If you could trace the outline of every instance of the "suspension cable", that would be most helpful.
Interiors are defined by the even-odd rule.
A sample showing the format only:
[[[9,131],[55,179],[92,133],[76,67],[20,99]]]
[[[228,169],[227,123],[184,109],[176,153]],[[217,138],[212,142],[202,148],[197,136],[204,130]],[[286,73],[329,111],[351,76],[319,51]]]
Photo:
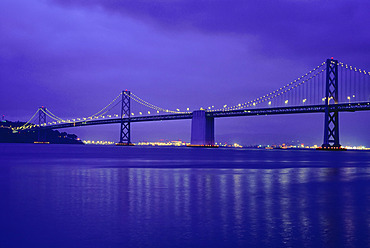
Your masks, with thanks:
[[[243,109],[250,106],[254,106],[258,104],[274,98],[283,94],[289,91],[293,88],[301,85],[307,81],[308,80],[301,80],[305,78],[306,78],[311,74],[315,72],[320,69],[320,67],[324,66],[327,62],[323,62],[323,63],[316,67],[315,68],[304,75],[300,77],[286,85],[263,96],[242,104],[238,104],[233,106],[220,108],[215,110],[210,110],[211,112],[218,111],[223,111],[239,109]],[[310,79],[324,71],[325,69],[320,71],[315,74]]]
[[[149,108],[154,109],[158,111],[173,113],[185,113],[187,112],[176,111],[162,108],[158,106],[152,104],[144,100],[137,96],[133,93],[132,92],[129,96],[130,98],[139,103]]]
[[[38,112],[39,112],[40,108],[38,108],[36,112],[34,114],[25,124],[18,128],[23,129],[27,128],[25,126],[29,123],[30,123],[31,120],[35,117]]]
[[[102,112],[117,100],[122,94],[122,91],[116,98],[102,109],[98,112],[88,117],[88,118],[92,117],[91,118],[96,116]]]
[[[64,122],[65,120],[59,117],[54,114],[47,108],[46,107],[46,111],[51,115],[58,119],[60,121]]]

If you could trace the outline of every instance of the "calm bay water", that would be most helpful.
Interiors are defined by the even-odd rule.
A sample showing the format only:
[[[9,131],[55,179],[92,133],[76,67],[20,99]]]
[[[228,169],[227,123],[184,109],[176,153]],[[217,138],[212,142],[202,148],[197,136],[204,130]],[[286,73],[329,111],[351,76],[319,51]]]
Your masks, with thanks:
[[[353,151],[337,152],[299,150],[260,150],[173,148],[57,145],[0,144],[0,247],[370,247],[370,153]]]

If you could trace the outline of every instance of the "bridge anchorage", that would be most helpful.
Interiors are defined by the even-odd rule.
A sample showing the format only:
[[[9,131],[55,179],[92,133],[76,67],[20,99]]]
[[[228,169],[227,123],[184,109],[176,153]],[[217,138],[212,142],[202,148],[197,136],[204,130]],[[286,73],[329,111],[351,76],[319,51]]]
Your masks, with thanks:
[[[216,147],[215,145],[214,130],[214,117],[208,116],[206,115],[206,111],[202,110],[192,111],[191,139],[191,145],[189,146],[200,147],[202,146],[207,147]]]

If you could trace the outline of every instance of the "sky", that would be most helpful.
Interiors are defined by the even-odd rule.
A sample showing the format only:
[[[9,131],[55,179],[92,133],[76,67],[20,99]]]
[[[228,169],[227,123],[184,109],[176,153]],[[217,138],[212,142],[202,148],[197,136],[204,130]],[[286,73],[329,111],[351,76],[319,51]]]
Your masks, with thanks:
[[[366,70],[370,70],[370,32],[368,26],[369,21],[370,1],[363,0],[337,1],[296,0],[258,1],[178,0],[144,1],[92,0],[1,0],[0,8],[0,114],[10,121],[27,121],[40,106],[45,106],[58,116],[64,118],[89,116],[104,107],[123,90],[127,89],[149,102],[167,109],[195,110],[201,107],[231,105],[254,99],[280,87],[302,75],[331,57]],[[237,142],[245,145],[296,142],[321,145],[323,140],[324,114],[303,114],[297,115],[224,118],[215,120],[216,142]],[[132,141],[155,141],[161,139],[190,141],[191,120],[178,120],[164,122],[132,123]],[[368,131],[370,112],[340,113],[340,135],[342,145],[370,145],[370,135]],[[119,125],[105,125],[64,130],[78,135],[82,139],[119,141]]]

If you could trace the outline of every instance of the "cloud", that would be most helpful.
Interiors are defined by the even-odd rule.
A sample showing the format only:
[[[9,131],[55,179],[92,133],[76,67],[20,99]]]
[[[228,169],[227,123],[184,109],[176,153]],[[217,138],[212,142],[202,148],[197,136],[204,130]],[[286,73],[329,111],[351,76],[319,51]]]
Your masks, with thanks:
[[[358,2],[336,1],[335,5],[313,1],[226,1],[88,1],[76,0],[72,1],[40,0],[36,1],[16,0],[2,0],[0,4],[0,90],[2,95],[0,99],[1,113],[14,119],[26,120],[39,106],[44,105],[61,117],[80,117],[94,113],[125,89],[129,89],[150,102],[166,108],[195,109],[212,105],[230,105],[251,100],[286,84],[308,71],[328,57],[341,57],[344,61],[366,69],[369,50],[369,34],[365,26],[367,2],[357,7]],[[165,137],[189,137],[189,127],[174,129],[168,123],[169,128],[159,131]],[[242,130],[235,120],[225,126],[220,122],[218,134],[231,127]],[[256,133],[265,131],[255,124]],[[280,123],[274,121],[272,128]],[[136,137],[142,132],[137,130]],[[115,128],[112,132],[115,138]]]
[[[94,112],[114,97],[122,90],[127,88],[147,97],[158,105],[196,108],[220,100],[220,92],[224,93],[221,98],[222,102],[227,100],[225,93],[241,87],[240,81],[252,72],[254,62],[244,58],[252,55],[252,51],[244,47],[244,43],[234,37],[188,32],[165,32],[135,19],[110,14],[98,8],[91,9],[79,8],[64,8],[42,1],[32,2],[17,1],[2,1],[1,30],[1,80],[4,84],[3,91],[8,97],[0,100],[5,109],[23,114],[33,112],[28,108],[35,108],[42,105],[53,106],[57,112],[69,115]],[[208,99],[204,98],[204,93],[210,94]],[[255,42],[251,36],[249,44]],[[235,94],[235,100],[242,98]],[[29,102],[27,106],[23,105],[24,101]],[[174,95],[170,99],[167,95]],[[189,106],[190,101],[193,105]]]
[[[368,56],[370,52],[367,48],[370,43],[370,35],[367,31],[368,10],[370,9],[370,2],[361,0],[349,1],[339,0],[334,3],[330,1],[309,1],[289,0],[271,1],[267,0],[255,1],[209,1],[189,0],[167,1],[135,1],[99,0],[53,0],[65,6],[79,6],[85,7],[100,6],[109,12],[140,19],[173,31],[195,30],[208,33],[218,33],[231,35],[252,36],[259,40],[259,44],[255,48],[268,57],[285,57],[308,61],[307,57],[313,57],[311,61],[330,56],[349,58],[355,54],[363,54],[365,50]],[[366,60],[360,57],[356,60],[361,63]]]

